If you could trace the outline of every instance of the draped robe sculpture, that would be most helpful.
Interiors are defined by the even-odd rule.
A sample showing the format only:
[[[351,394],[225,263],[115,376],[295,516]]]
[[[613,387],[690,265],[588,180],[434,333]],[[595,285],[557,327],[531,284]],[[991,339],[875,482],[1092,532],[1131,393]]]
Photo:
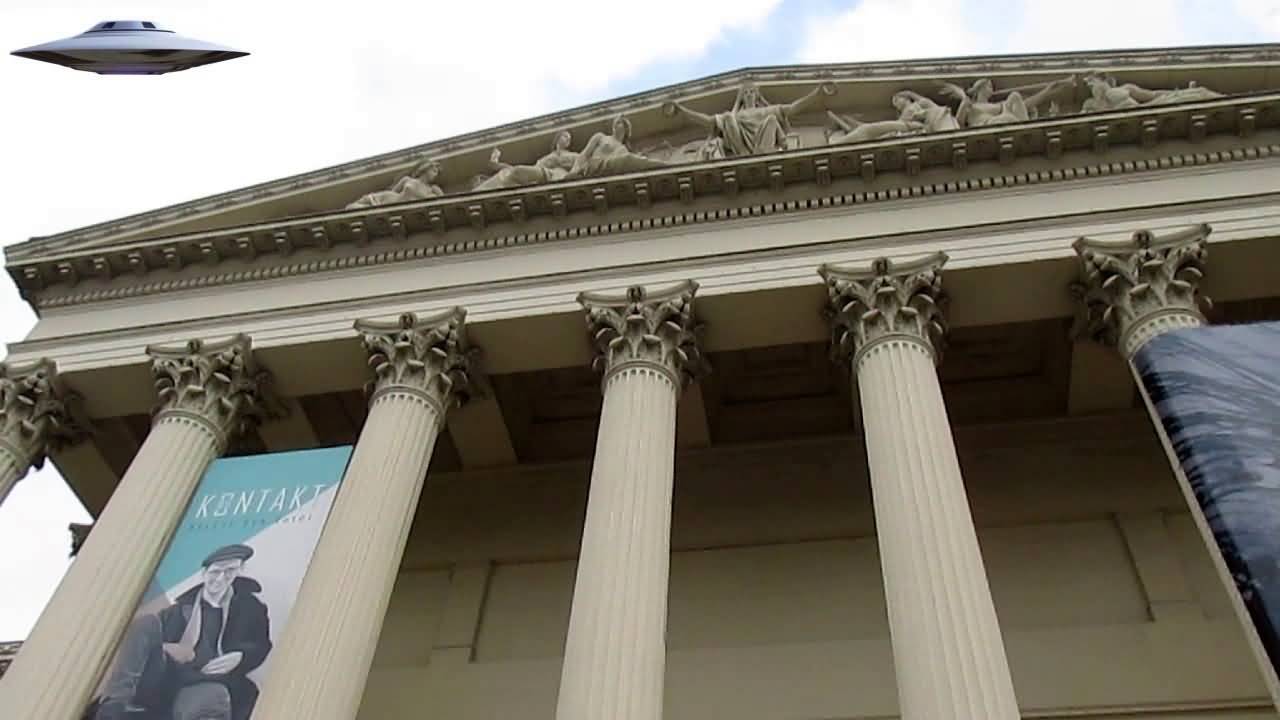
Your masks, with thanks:
[[[630,137],[632,130],[631,122],[623,116],[619,115],[612,120],[610,134],[598,133],[593,135],[586,146],[578,155],[566,178],[593,177],[667,167],[668,163],[646,157],[631,151],[626,144]]]
[[[1118,84],[1112,76],[1090,73],[1084,77],[1084,81],[1090,92],[1090,97],[1084,101],[1081,112],[1100,112],[1144,106],[1152,106],[1212,99],[1222,97],[1222,93],[1191,83],[1188,87],[1164,90],[1150,90],[1131,83]]]
[[[1034,111],[1064,89],[1075,85],[1076,80],[1073,76],[1029,88],[1013,89],[997,93],[991,80],[984,78],[977,80],[968,91],[952,83],[942,83],[942,92],[958,100],[960,104],[955,113],[956,118],[962,127],[982,127],[1030,120]],[[1008,93],[1001,101],[994,101],[994,95]],[[1024,96],[1022,90],[1038,89],[1030,95]]]
[[[751,81],[741,84],[732,110],[709,115],[692,110],[677,102],[664,105],[664,113],[671,117],[677,114],[711,131],[713,137],[722,141],[724,153],[729,156],[742,156],[787,150],[786,138],[790,130],[791,117],[812,108],[823,95],[835,95],[835,86],[831,83],[823,83],[798,100],[788,104],[770,104]]]
[[[441,165],[433,159],[428,159],[415,166],[409,174],[398,179],[389,189],[366,194],[347,205],[347,209],[362,208],[440,197],[445,194],[439,185],[434,184],[441,171]]]
[[[496,173],[478,184],[474,189],[478,191],[524,186],[552,182],[565,178],[574,166],[579,154],[568,149],[572,141],[572,134],[566,130],[561,130],[555,134],[550,152],[536,161],[533,165],[511,165],[501,162],[501,152],[498,147],[492,151],[490,162]]]

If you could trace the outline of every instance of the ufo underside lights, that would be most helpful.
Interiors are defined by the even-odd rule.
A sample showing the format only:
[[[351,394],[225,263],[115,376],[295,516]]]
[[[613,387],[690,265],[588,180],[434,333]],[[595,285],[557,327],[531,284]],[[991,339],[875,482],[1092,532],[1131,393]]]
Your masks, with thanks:
[[[109,21],[99,23],[86,32],[76,36],[14,51],[13,55],[105,75],[154,75],[178,71],[244,56],[248,53],[178,35],[149,21]]]

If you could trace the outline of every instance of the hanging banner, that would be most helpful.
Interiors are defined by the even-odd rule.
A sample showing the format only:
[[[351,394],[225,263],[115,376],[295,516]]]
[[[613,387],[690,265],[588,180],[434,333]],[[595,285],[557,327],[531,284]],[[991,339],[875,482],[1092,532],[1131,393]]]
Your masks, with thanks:
[[[199,484],[117,651],[111,666],[85,716],[86,720],[249,720],[267,675],[273,644],[281,637],[352,451],[349,446],[214,460]]]
[[[1280,417],[1280,322],[1245,325],[1205,327],[1168,332],[1149,341],[1134,358],[1134,364],[1171,456],[1175,455],[1181,481],[1209,547],[1218,549],[1216,562],[1229,584],[1273,694],[1278,696],[1276,679],[1280,664]]]

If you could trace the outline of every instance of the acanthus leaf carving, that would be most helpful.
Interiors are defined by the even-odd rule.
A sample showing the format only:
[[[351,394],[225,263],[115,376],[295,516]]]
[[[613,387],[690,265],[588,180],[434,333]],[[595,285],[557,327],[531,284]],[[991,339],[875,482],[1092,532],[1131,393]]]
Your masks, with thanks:
[[[690,280],[654,292],[639,286],[629,288],[624,295],[589,292],[581,293],[579,300],[586,310],[587,327],[596,353],[592,366],[605,375],[605,382],[625,368],[640,365],[652,367],[666,374],[678,389],[708,371],[709,367],[700,349],[698,339],[700,328],[696,321],[693,303],[698,285]]]
[[[63,388],[58,379],[55,365],[50,360],[42,360],[22,365],[0,363],[0,447],[13,454],[21,467],[41,467],[47,454],[80,440],[87,434],[87,425],[78,409],[80,399],[78,395]]]
[[[1082,264],[1082,280],[1071,287],[1080,303],[1074,333],[1116,346],[1128,358],[1164,325],[1182,327],[1203,324],[1200,305],[1210,302],[1198,293],[1207,253],[1206,242],[1212,228],[1204,224],[1158,236],[1146,230],[1138,230],[1127,241],[1111,242],[1081,237],[1073,246]]]
[[[270,395],[271,375],[254,363],[249,337],[237,335],[215,343],[193,338],[181,346],[149,346],[146,351],[152,359],[152,368],[158,400],[154,423],[159,423],[168,418],[183,417],[199,422],[213,434],[220,449],[264,419],[280,414]]]
[[[407,392],[432,403],[442,415],[450,407],[465,402],[472,393],[472,376],[477,351],[469,346],[465,331],[465,309],[454,308],[428,317],[419,317],[413,313],[404,313],[394,322],[362,320],[356,322],[355,328],[360,333],[374,378],[367,386],[371,404],[383,396],[398,391]]]
[[[831,325],[833,352],[838,360],[852,359],[855,366],[863,353],[879,342],[896,338],[913,342],[923,347],[936,361],[944,347],[946,327],[944,310],[946,295],[942,288],[940,271],[948,256],[940,252],[910,261],[896,262],[883,257],[866,266],[823,265],[819,270],[828,290],[827,317]]]

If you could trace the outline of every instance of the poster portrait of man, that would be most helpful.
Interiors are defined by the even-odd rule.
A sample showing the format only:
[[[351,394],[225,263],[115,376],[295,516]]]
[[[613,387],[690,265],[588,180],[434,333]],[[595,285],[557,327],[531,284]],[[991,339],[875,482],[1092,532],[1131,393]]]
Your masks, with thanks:
[[[252,713],[260,689],[247,675],[263,663],[272,647],[268,610],[257,594],[263,587],[244,572],[255,551],[246,545],[234,544],[216,549],[202,561],[201,583],[180,595],[174,603],[156,612],[137,616],[123,640],[117,660],[98,702],[89,715],[90,720],[247,720]]]
[[[273,646],[283,635],[352,451],[351,445],[215,459],[206,470],[136,606],[130,626],[124,632],[83,714],[81,720],[251,720],[262,688],[268,687]]]

